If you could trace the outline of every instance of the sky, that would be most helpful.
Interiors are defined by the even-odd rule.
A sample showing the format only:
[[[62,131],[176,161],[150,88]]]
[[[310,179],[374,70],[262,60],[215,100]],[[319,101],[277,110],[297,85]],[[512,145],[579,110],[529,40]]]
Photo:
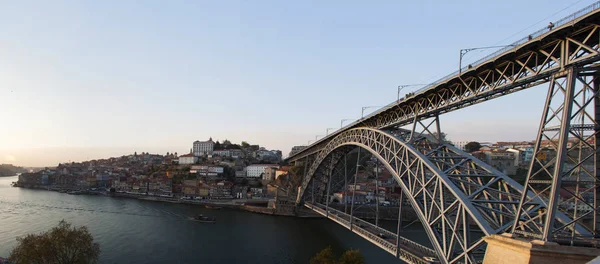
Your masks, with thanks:
[[[382,106],[396,100],[396,86],[404,84],[428,83],[458,69],[459,49],[508,44],[592,3],[581,0],[428,1],[66,1],[2,1],[0,7],[0,162],[26,166],[54,166],[61,162],[104,158],[138,152],[164,153],[169,152],[188,153],[194,140],[216,140],[245,141],[288,153],[292,146],[305,144],[330,128],[339,128],[341,119],[359,119],[362,106]],[[541,86],[440,116],[442,130],[454,141],[495,141],[530,140],[535,137],[547,87]],[[474,61],[494,50],[468,52],[464,62]]]

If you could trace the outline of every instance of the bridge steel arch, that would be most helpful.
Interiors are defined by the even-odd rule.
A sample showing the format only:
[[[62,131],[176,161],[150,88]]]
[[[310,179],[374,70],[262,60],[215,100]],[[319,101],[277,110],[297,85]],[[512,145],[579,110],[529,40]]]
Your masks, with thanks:
[[[314,158],[304,178],[296,202],[301,203],[306,193],[312,191],[307,186],[314,186],[318,183],[323,187],[327,182],[327,171],[333,170],[332,166],[339,158],[340,148],[347,149],[352,146],[363,148],[376,157],[392,174],[409,200],[424,228],[435,250],[443,263],[475,263],[483,258],[486,246],[483,237],[488,235],[502,233],[510,229],[516,217],[523,187],[515,181],[481,161],[451,145],[434,143],[425,137],[407,140],[392,133],[374,128],[360,127],[342,132],[329,142]],[[532,211],[546,208],[546,202],[537,199],[537,206],[531,206]],[[560,213],[556,215],[559,222],[569,222],[568,218]],[[320,187],[317,191],[322,192],[324,188]]]

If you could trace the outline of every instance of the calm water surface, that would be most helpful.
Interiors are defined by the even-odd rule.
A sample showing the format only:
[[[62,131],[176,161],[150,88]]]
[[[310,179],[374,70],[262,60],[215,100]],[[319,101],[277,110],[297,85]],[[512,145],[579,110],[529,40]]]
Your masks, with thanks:
[[[17,177],[0,177],[0,256],[7,257],[16,243],[16,236],[45,231],[56,225],[62,218],[78,226],[86,225],[101,248],[100,263],[307,263],[315,253],[330,245],[338,252],[351,248],[359,248],[367,263],[400,263],[394,257],[356,235],[326,219],[303,219],[287,217],[276,217],[231,210],[209,210],[191,205],[171,204],[101,196],[71,195],[49,191],[18,188],[10,188],[10,183],[17,180]],[[218,224],[202,224],[188,220],[188,216],[192,216],[199,213],[218,217]],[[404,235],[421,240],[426,239],[419,229]]]

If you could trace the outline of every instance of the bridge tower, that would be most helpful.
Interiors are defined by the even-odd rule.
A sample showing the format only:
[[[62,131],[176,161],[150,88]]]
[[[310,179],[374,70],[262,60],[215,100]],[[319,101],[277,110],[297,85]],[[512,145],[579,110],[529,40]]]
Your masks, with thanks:
[[[570,67],[554,74],[551,78],[532,158],[523,193],[518,208],[517,219],[512,228],[512,233],[520,236],[570,245],[583,245],[593,243],[593,239],[598,237],[598,216],[600,203],[598,193],[598,167],[599,163],[598,150],[600,126],[598,122],[600,113],[599,85],[600,81],[598,67],[594,66],[583,68]],[[556,216],[558,210],[570,218],[568,222],[557,221]],[[547,201],[545,208],[531,202],[535,199]]]

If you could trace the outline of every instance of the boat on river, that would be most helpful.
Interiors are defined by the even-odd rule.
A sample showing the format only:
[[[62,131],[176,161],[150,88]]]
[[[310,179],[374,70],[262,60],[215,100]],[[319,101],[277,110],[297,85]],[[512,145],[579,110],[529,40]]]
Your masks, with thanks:
[[[196,216],[192,218],[191,219],[191,220],[203,223],[216,223],[216,218],[214,217],[205,216],[201,214],[200,214]]]
[[[222,207],[207,205],[203,206],[208,209],[218,210],[222,208]]]

